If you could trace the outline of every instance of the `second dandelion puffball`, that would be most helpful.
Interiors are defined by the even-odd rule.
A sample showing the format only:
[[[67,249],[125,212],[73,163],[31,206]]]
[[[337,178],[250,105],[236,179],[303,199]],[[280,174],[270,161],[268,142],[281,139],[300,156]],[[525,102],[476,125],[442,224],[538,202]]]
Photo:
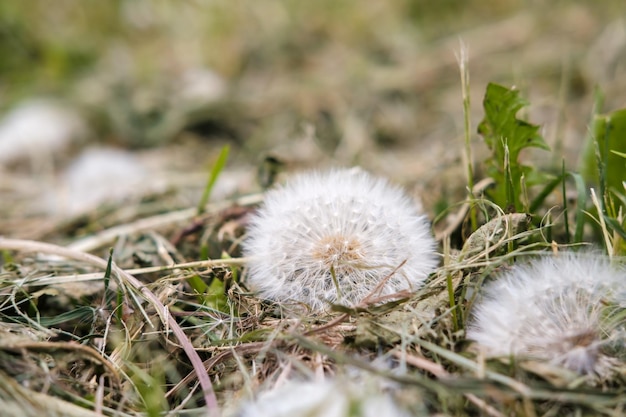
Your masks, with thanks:
[[[524,358],[550,362],[582,374],[595,374],[607,377],[611,372],[613,362],[625,355],[626,325],[623,320],[626,298],[623,289],[626,276],[624,269],[611,264],[610,260],[598,255],[582,253],[562,253],[557,256],[543,256],[531,262],[518,265],[486,287],[484,299],[474,307],[472,317],[468,325],[467,338],[475,341],[491,356],[507,356],[512,355]]]
[[[273,301],[305,303],[313,310],[321,310],[331,302],[354,306],[375,290],[381,281],[386,281],[376,296],[386,295],[405,290],[417,290],[436,265],[435,245],[426,216],[421,213],[420,206],[398,187],[381,178],[377,178],[359,169],[344,169],[300,174],[283,186],[268,193],[264,204],[250,222],[247,239],[244,243],[244,255],[250,258],[247,284],[262,297]]]

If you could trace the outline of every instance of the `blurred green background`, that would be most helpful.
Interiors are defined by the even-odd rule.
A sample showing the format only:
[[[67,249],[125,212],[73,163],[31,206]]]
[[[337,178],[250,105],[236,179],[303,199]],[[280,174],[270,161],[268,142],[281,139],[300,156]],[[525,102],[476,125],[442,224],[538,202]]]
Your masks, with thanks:
[[[243,1],[229,0],[163,1],[153,0],[56,0],[0,1],[0,110],[5,113],[31,98],[53,98],[76,110],[91,131],[88,142],[144,151],[152,149],[151,165],[181,172],[206,172],[206,166],[225,143],[232,146],[230,166],[254,172],[268,154],[283,162],[288,170],[324,165],[359,165],[429,192],[424,198],[427,208],[444,195],[464,195],[463,146],[463,108],[457,56],[463,43],[468,48],[473,131],[482,116],[481,101],[488,81],[519,88],[532,105],[525,116],[542,126],[542,133],[555,153],[537,155],[536,163],[559,167],[562,156],[570,167],[577,165],[594,101],[594,88],[605,92],[605,112],[626,105],[626,26],[624,1],[522,1],[330,0],[308,1],[284,0]],[[477,163],[487,155],[479,137],[473,139]]]

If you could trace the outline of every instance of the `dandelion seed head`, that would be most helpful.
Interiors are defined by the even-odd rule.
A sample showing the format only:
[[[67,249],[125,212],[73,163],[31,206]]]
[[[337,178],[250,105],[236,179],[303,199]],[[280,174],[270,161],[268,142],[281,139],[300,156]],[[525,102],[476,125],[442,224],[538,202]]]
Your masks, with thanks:
[[[514,355],[547,361],[583,374],[602,373],[607,362],[602,346],[619,338],[624,345],[624,323],[611,319],[624,303],[623,290],[620,294],[626,275],[622,270],[612,266],[606,258],[592,254],[562,253],[557,256],[545,256],[524,265],[518,265],[486,288],[484,299],[477,303],[468,327],[467,338],[477,342],[492,356]]]
[[[409,413],[396,405],[390,394],[384,393],[369,384],[359,384],[340,378],[336,380],[328,380],[317,382],[302,382],[292,381],[274,390],[263,392],[259,395],[256,401],[245,404],[238,412],[237,417],[285,417],[298,416],[321,417],[343,417],[347,416],[360,417],[376,417],[380,416],[399,417],[408,417]]]
[[[298,175],[282,187],[268,192],[263,206],[251,220],[244,248],[245,255],[250,258],[247,284],[261,296],[276,301],[292,301],[305,303],[315,310],[322,310],[328,302],[355,305],[376,288],[377,284],[393,272],[403,261],[407,262],[388,279],[380,295],[418,289],[436,265],[435,246],[427,219],[421,212],[421,207],[398,187],[358,169],[344,169],[325,172],[314,172]]]

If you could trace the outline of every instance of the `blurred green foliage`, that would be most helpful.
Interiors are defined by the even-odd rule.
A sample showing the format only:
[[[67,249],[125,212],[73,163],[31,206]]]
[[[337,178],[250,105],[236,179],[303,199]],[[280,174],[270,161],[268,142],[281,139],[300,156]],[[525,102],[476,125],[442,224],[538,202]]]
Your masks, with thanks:
[[[608,228],[613,234],[612,246],[614,251],[621,254],[626,253],[626,220],[625,216],[626,206],[626,109],[620,109],[607,114],[595,115],[592,124],[592,135],[587,147],[581,168],[582,172],[588,183],[598,187],[598,193],[602,199],[601,203],[602,213],[593,212],[597,216],[602,216]]]
[[[525,2],[513,0],[499,1],[473,1],[448,0],[433,2],[422,0],[395,0],[387,2],[350,0],[343,1],[325,0],[306,2],[295,0],[278,0],[259,2],[217,0],[205,2],[174,2],[154,0],[119,0],[97,1],[58,0],[0,1],[0,85],[9,97],[22,96],[35,91],[56,92],[69,80],[92,68],[108,53],[117,48],[130,48],[137,63],[136,74],[139,78],[154,76],[155,66],[178,65],[176,55],[189,54],[187,58],[209,66],[228,77],[237,77],[250,68],[257,70],[265,68],[297,70],[306,68],[315,54],[329,46],[345,45],[358,49],[365,59],[380,60],[397,60],[392,44],[394,32],[414,39],[446,36],[475,23],[477,16],[482,19],[501,16],[524,6]]]
[[[117,29],[114,13],[118,1],[78,3],[62,0],[54,3],[39,1],[17,2],[0,2],[0,87],[16,98],[35,93],[55,93],[64,87],[64,83],[90,68],[96,62],[104,44],[109,40],[109,34]]]

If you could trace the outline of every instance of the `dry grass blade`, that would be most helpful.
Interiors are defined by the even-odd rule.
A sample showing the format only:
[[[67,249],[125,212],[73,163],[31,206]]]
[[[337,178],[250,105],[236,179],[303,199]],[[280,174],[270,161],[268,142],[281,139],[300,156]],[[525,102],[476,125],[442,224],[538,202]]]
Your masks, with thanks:
[[[219,407],[210,381],[200,358],[189,340],[174,318],[170,315],[169,311],[147,287],[133,276],[129,274],[112,263],[112,271],[121,284],[128,283],[143,295],[152,305],[158,313],[164,325],[170,328],[184,350],[196,372],[203,394],[210,415],[219,415]],[[65,248],[55,245],[40,242],[12,239],[0,238],[0,250],[15,250],[29,252],[39,252],[82,261],[104,269],[107,269],[107,261],[93,255]]]
[[[18,341],[6,343],[4,341],[0,341],[0,349],[19,352],[25,349],[31,349],[45,351],[64,350],[75,351],[82,354],[87,357],[100,363],[115,377],[117,383],[119,383],[119,376],[117,370],[94,349],[90,347],[76,343],[42,342],[28,342]]]
[[[174,211],[159,215],[141,219],[134,222],[113,227],[102,231],[94,235],[76,241],[69,245],[69,249],[85,252],[92,251],[110,244],[119,236],[146,230],[152,230],[164,225],[185,221],[193,218],[197,214],[197,210],[193,209],[183,209],[185,210]],[[227,201],[214,204],[209,204],[206,211],[213,212],[230,207],[234,204],[244,206],[257,204],[262,201],[262,195],[258,194],[255,194],[242,197],[233,202]]]
[[[54,417],[93,417],[102,416],[102,413],[97,413],[69,402],[41,393],[30,390],[22,386],[13,379],[0,371],[0,408],[2,416],[7,417],[39,417],[43,416]]]

